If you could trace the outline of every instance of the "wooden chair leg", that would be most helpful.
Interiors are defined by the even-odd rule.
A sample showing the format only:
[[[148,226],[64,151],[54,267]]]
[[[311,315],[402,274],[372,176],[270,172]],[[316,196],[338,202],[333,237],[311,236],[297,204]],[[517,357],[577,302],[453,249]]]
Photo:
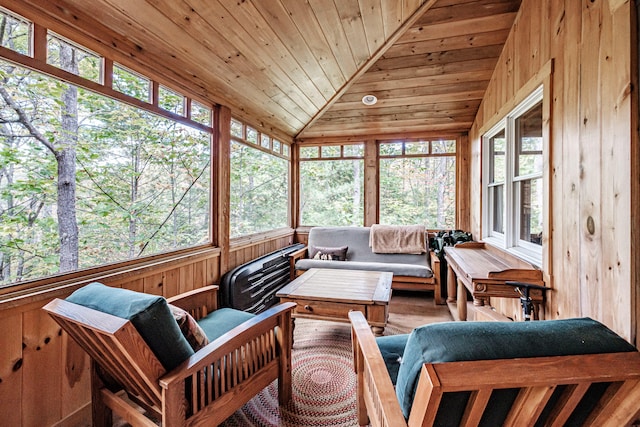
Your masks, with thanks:
[[[104,403],[101,390],[104,386],[103,382],[98,373],[98,366],[92,358],[91,363],[91,388],[92,410],[92,421],[94,427],[112,427],[113,423],[113,415],[111,409]]]

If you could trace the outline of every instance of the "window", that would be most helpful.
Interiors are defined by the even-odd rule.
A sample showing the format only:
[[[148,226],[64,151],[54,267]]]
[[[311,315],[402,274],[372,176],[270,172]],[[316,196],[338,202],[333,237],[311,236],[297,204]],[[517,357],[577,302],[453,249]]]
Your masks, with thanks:
[[[230,237],[234,238],[289,226],[289,159],[285,156],[275,152],[269,147],[270,137],[236,119],[232,119],[231,126],[231,151],[230,166],[231,170],[230,195]],[[243,134],[247,134],[247,140],[242,139]]]
[[[483,196],[484,201],[483,224],[483,236],[485,240],[515,252],[540,266],[542,253],[543,214],[545,209],[543,199],[543,167],[545,159],[543,149],[543,88],[540,87],[488,132],[483,137],[484,181]]]
[[[360,144],[346,145],[308,146],[300,147],[300,221],[302,225],[315,225],[338,226],[343,225],[362,226],[364,221],[364,196],[363,192],[364,178],[364,145]]]
[[[148,77],[105,58],[74,42],[50,31],[34,31],[31,22],[0,7],[0,45],[21,54],[0,59],[0,72],[4,89],[0,95],[0,287],[45,277],[210,243],[211,137],[213,133],[211,108],[194,102],[183,94],[166,89]],[[43,47],[47,65],[43,73],[36,69],[41,66],[31,60],[33,46]],[[152,87],[158,85],[162,110],[150,105]],[[66,73],[75,73],[74,84],[64,83]],[[190,104],[190,117],[185,117],[186,106]],[[68,184],[57,186],[61,180]]]
[[[114,63],[113,68],[113,89],[122,93],[133,97],[145,102],[150,102],[151,94],[151,80],[120,65]]]
[[[0,7],[0,46],[10,49],[24,55],[31,55],[31,38],[32,26],[30,22],[7,11]]]
[[[62,272],[72,271],[203,244],[209,242],[210,146],[211,134],[18,66],[0,60],[0,72],[5,78],[3,95],[0,99],[0,116],[5,119],[0,136],[0,279],[0,286]],[[71,184],[61,191],[55,183],[66,178]]]
[[[443,139],[428,141],[407,141],[383,143],[379,144],[380,168],[379,222],[383,224],[423,224],[428,228],[435,229],[454,228],[456,221],[456,139]]]
[[[52,65],[79,76],[98,83],[102,81],[101,71],[102,67],[102,60],[98,55],[78,46],[55,34],[49,33],[47,39],[47,62]]]

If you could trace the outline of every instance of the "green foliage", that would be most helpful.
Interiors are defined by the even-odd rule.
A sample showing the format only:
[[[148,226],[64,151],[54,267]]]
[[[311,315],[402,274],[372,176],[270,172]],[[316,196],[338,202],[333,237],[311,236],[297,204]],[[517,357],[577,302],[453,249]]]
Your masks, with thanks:
[[[393,158],[380,160],[380,223],[389,224],[422,224],[429,228],[453,228],[455,224],[455,156],[447,157],[439,156],[435,157]]]
[[[78,127],[76,154],[77,189],[75,205],[79,230],[80,269],[195,245],[209,241],[210,135],[79,88],[78,93]],[[0,98],[0,248],[0,286],[57,273],[59,245],[56,210],[57,184],[57,163],[52,151],[43,145],[18,117],[14,109]],[[28,121],[55,149],[64,136],[61,130],[62,95],[67,85],[54,79],[2,62],[0,68],[3,86],[23,112]],[[123,84],[139,88],[137,76],[131,74],[130,81]]]
[[[364,164],[363,160],[326,160],[322,161],[303,161],[300,165],[300,205],[301,225],[314,225],[337,226],[343,225],[362,226],[363,222],[364,209],[363,170]]]
[[[230,236],[234,237],[256,233],[288,226],[288,161],[253,147],[232,140],[231,145],[230,210]]]

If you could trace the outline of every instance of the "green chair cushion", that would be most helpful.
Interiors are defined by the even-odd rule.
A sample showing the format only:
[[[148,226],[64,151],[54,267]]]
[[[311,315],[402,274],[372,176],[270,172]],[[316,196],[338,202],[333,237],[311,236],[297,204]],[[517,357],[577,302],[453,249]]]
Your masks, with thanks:
[[[203,329],[210,343],[235,327],[256,316],[253,314],[230,308],[222,308],[214,311],[198,321],[199,326]]]
[[[409,336],[398,373],[396,385],[396,393],[405,417],[409,415],[416,389],[420,371],[423,363],[437,363],[459,361],[488,360],[518,358],[636,351],[635,347],[600,323],[589,318],[523,322],[449,322],[426,325],[415,329]],[[438,413],[438,418],[451,420],[452,414],[445,409],[442,414]]]
[[[193,354],[193,350],[183,335],[167,304],[166,299],[161,296],[146,294],[124,289],[111,287],[98,283],[92,283],[77,290],[68,297],[67,301],[122,318],[127,319],[131,322],[166,370],[170,371]]]
[[[388,372],[392,382],[394,385],[396,384],[398,372],[405,349],[409,334],[400,334],[398,335],[384,336],[376,338],[376,342],[382,355]]]

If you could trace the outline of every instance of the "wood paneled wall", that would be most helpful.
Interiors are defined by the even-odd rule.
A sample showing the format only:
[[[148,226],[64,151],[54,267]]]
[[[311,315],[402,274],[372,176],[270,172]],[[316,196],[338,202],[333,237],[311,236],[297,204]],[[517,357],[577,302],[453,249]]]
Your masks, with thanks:
[[[638,211],[638,150],[637,69],[637,45],[634,1],[596,0],[524,0],[489,86],[470,134],[471,155],[471,230],[477,237],[481,236],[481,138],[483,132],[500,118],[497,114],[503,106],[512,102],[519,92],[549,63],[553,64],[550,93],[550,155],[548,195],[550,212],[549,258],[543,266],[548,284],[552,287],[547,307],[547,318],[589,316],[604,323],[631,341],[636,342],[638,323],[637,307],[639,255],[635,242],[640,225]],[[516,305],[492,301],[504,314],[510,315],[519,309]]]

